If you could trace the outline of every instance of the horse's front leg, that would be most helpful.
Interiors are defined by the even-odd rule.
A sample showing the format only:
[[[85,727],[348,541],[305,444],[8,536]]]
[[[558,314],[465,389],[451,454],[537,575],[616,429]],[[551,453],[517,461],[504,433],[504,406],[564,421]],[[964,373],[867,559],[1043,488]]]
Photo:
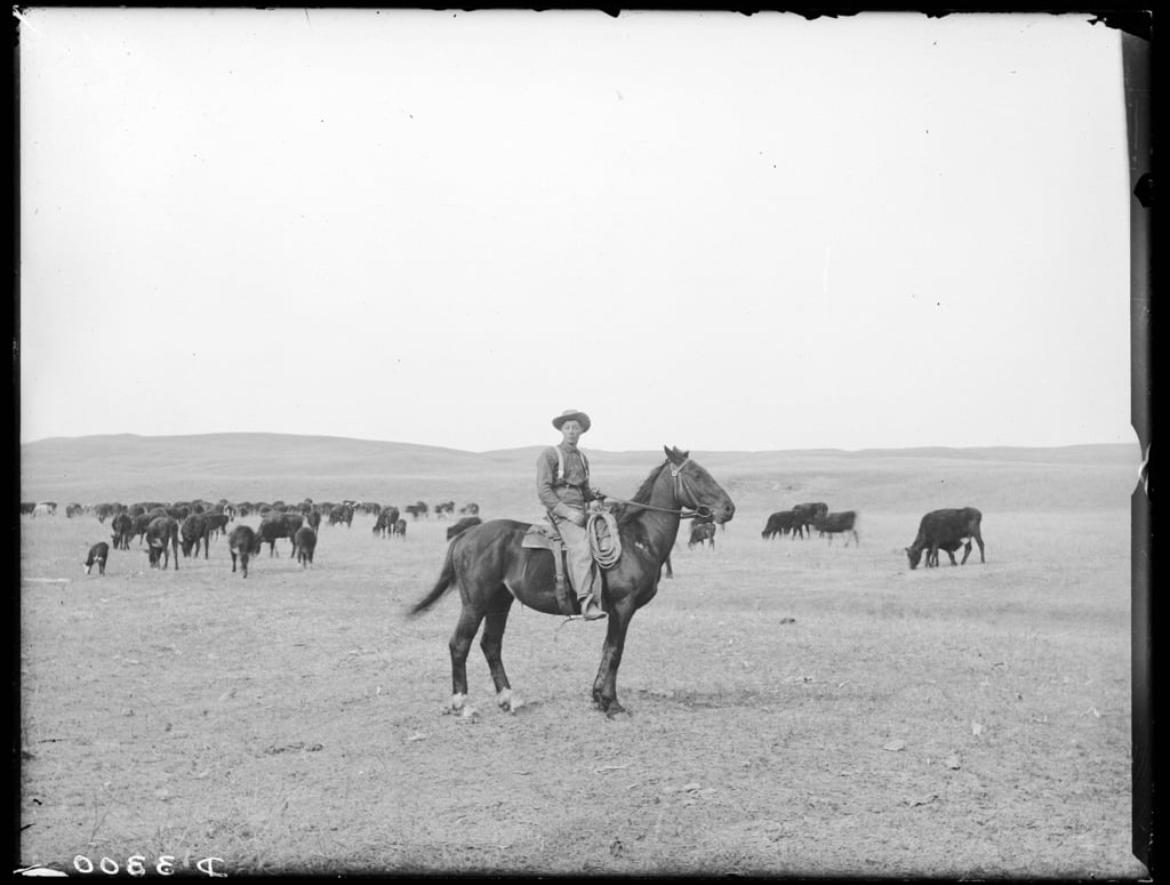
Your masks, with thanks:
[[[510,685],[502,661],[502,642],[513,597],[503,586],[500,593],[493,597],[489,604],[490,608],[485,618],[481,647],[487,661],[497,693],[497,702],[500,708],[507,712],[512,712],[519,707],[519,700],[513,697]]]
[[[610,717],[626,711],[618,701],[616,690],[616,677],[622,658],[628,625],[633,613],[632,606],[615,605],[609,613],[606,636],[600,665],[593,685],[592,694],[593,698],[598,707]]]
[[[468,688],[466,669],[466,661],[475,635],[484,616],[483,612],[469,605],[464,604],[454,632],[449,642],[452,670],[453,695],[447,710],[467,716],[474,715],[475,711],[467,702]]]

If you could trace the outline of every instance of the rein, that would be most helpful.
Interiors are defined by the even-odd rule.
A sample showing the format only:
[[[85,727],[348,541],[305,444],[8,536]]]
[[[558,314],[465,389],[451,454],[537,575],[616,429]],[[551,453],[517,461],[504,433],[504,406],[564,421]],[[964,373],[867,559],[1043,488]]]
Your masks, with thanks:
[[[712,515],[711,509],[705,505],[692,505],[694,510],[664,508],[634,501],[606,496],[605,500],[653,511],[678,515],[682,519],[705,518]],[[688,491],[693,501],[694,497],[687,485],[682,472],[691,459],[688,459],[676,467],[668,461],[672,477],[677,481],[679,489]],[[680,497],[676,492],[676,498]]]

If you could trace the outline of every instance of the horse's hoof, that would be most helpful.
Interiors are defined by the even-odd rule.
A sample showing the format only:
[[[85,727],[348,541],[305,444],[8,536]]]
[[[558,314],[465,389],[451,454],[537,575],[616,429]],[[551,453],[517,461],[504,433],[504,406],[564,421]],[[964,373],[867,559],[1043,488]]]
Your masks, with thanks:
[[[520,698],[509,689],[505,689],[498,693],[497,700],[498,705],[503,712],[514,713],[524,704]]]

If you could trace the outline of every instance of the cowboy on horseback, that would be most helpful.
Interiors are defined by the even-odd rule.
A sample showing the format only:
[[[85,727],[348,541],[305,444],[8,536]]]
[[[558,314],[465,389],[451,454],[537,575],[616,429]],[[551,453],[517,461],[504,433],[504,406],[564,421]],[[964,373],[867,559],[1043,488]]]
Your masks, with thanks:
[[[576,410],[567,410],[552,420],[552,425],[562,433],[562,442],[544,450],[537,459],[537,490],[539,499],[549,513],[549,518],[566,545],[568,569],[572,585],[577,593],[584,620],[597,620],[607,617],[599,604],[600,578],[586,527],[589,502],[603,498],[600,491],[590,488],[588,461],[577,445],[580,435],[590,429],[591,421],[587,414]]]

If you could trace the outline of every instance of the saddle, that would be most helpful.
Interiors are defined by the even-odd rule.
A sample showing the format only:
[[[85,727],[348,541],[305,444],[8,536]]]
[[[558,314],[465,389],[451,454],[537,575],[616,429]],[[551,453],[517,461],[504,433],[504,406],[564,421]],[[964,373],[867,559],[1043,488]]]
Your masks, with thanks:
[[[554,526],[533,524],[522,538],[521,547],[532,549],[547,549],[552,553],[555,569],[555,580],[554,593],[559,610],[566,616],[579,615],[581,611],[575,596],[570,590],[567,577],[566,545]]]

